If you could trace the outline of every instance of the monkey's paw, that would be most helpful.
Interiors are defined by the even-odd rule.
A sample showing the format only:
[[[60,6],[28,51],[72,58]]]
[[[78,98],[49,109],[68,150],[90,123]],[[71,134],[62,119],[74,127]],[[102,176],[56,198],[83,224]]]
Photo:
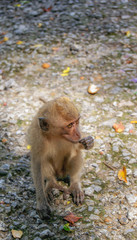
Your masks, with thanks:
[[[46,205],[41,208],[37,208],[37,212],[42,220],[45,219],[50,219],[51,215],[51,211],[52,212],[50,207],[47,205]]]
[[[75,184],[71,186],[70,187],[68,190],[71,195],[72,193],[73,198],[73,202],[77,205],[82,204],[84,200],[84,193],[80,188],[78,185],[79,184]]]
[[[88,150],[91,149],[94,145],[94,141],[93,137],[89,136],[87,137],[86,137],[80,140],[79,143],[81,143],[84,147],[87,151]]]

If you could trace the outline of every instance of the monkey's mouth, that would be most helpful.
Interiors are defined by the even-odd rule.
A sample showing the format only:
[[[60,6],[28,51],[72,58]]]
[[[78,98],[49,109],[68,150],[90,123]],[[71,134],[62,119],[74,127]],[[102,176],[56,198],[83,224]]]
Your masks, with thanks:
[[[68,141],[72,143],[76,143],[74,144],[79,143],[80,139],[80,137],[79,136],[75,138],[72,139],[69,135],[65,134],[62,136]]]

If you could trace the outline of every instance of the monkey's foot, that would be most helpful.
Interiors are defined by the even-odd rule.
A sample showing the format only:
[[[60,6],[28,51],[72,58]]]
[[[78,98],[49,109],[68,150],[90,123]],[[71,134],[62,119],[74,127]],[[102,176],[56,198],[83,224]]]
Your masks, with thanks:
[[[73,198],[73,202],[78,205],[83,203],[84,199],[84,193],[80,188],[78,185],[79,184],[75,184],[71,186],[70,187],[68,190],[71,195],[72,193]]]
[[[47,205],[45,205],[45,206],[41,208],[37,208],[37,212],[42,220],[45,219],[50,219],[51,215],[51,208]]]
[[[91,149],[94,145],[94,140],[91,136],[87,136],[89,137],[86,137],[80,140],[79,143],[81,143],[84,147],[87,151],[88,150]]]

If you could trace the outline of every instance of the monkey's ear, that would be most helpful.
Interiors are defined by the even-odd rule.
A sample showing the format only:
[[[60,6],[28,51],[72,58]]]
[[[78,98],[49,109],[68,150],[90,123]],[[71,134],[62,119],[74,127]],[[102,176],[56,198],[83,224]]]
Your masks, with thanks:
[[[49,129],[49,125],[47,121],[44,117],[40,117],[39,119],[38,117],[39,123],[40,128],[44,131],[48,131]]]

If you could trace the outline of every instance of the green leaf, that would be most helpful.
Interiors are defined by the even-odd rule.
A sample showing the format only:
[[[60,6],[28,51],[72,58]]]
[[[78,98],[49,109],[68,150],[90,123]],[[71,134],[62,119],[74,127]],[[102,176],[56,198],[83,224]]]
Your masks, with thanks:
[[[70,232],[73,230],[69,227],[69,223],[68,223],[64,225],[63,228],[65,231]]]

